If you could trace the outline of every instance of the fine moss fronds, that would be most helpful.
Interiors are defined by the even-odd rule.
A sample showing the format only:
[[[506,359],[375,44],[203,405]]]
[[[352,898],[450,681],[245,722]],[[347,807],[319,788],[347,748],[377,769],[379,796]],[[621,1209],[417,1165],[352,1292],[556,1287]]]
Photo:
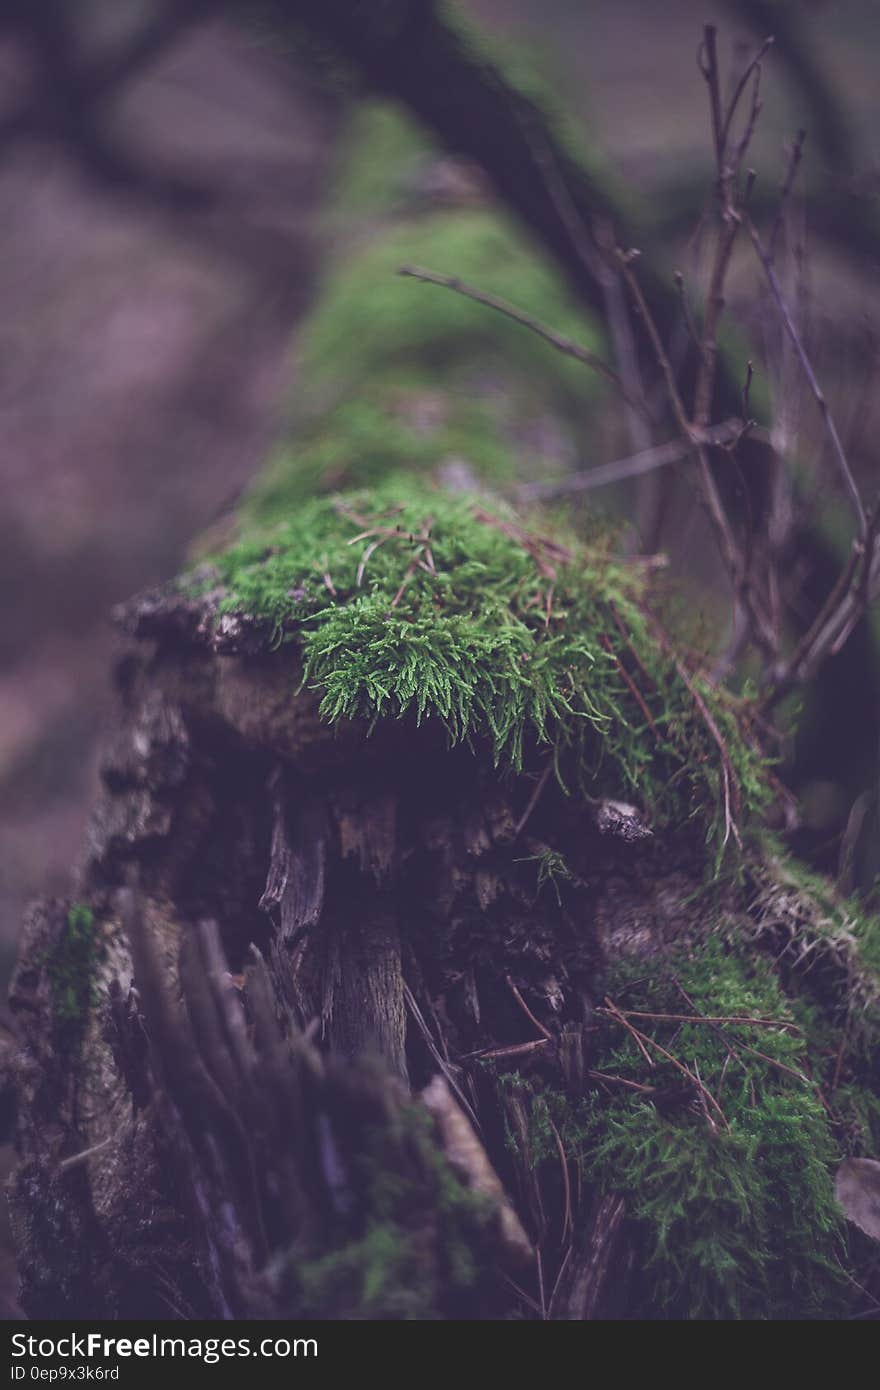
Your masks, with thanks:
[[[662,1053],[653,1051],[650,1069],[634,1038],[609,1014],[605,1014],[593,1066],[615,1080],[573,1105],[566,1096],[522,1077],[504,1079],[530,1097],[529,1163],[558,1165],[555,1127],[569,1159],[579,1164],[584,1178],[625,1198],[637,1247],[636,1284],[630,1316],[708,1318],[834,1317],[845,1307],[845,1231],[833,1195],[833,1167],[841,1155],[820,1094],[805,1070],[809,1065],[807,1038],[792,1026],[795,1015],[766,957],[728,950],[719,937],[710,935],[701,945],[676,949],[649,979],[642,960],[618,963],[609,977],[609,992],[641,1032],[677,1058],[719,1103],[721,1115],[701,1103],[700,1093]],[[740,1022],[714,1026],[698,1020],[697,1015],[780,1021],[777,1028]],[[648,1018],[646,1014],[694,1015],[694,1023]],[[650,1094],[626,1090],[619,1078],[652,1087]]]
[[[535,863],[537,867],[537,893],[541,892],[543,888],[549,885],[555,894],[558,906],[562,905],[561,884],[571,881],[573,876],[566,863],[563,855],[549,847],[544,846],[538,854],[524,857],[516,862]]]
[[[552,744],[560,778],[572,786],[625,797],[645,808],[654,826],[700,823],[719,854],[729,841],[728,813],[744,821],[765,799],[761,762],[722,693],[695,674],[683,681],[677,661],[657,642],[640,578],[601,547],[572,540],[564,546],[523,528],[511,511],[471,496],[450,494],[400,477],[371,492],[310,502],[288,520],[254,528],[214,562],[225,590],[221,611],[258,615],[272,624],[276,642],[295,640],[303,652],[306,681],[323,693],[322,712],[329,721],[413,718],[441,723],[453,742],[484,741],[497,759],[519,770],[527,745]],[[726,794],[718,730],[734,784]]]
[[[828,882],[771,844],[767,856],[755,863],[750,872],[753,894],[745,927],[753,940],[772,953],[784,978],[791,977],[799,990],[816,999],[838,1027],[843,1026],[847,1045],[870,1053],[880,1045],[880,922],[875,915],[863,913],[854,901],[841,899]]]

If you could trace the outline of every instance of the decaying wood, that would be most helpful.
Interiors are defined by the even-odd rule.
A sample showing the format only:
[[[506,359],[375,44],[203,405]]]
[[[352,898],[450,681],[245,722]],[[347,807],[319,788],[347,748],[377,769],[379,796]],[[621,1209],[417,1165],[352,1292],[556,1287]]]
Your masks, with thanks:
[[[27,1312],[37,1316],[268,1316],[291,1311],[297,1263],[322,1258],[364,1229],[372,1200],[362,1178],[365,1134],[384,1133],[383,1161],[422,1194],[413,1212],[413,1241],[443,1290],[443,1224],[435,1171],[407,1137],[403,1114],[413,1105],[427,1115],[437,1152],[498,1215],[476,1240],[490,1278],[463,1308],[441,1291],[433,1311],[440,1316],[492,1316],[517,1305],[514,1287],[499,1275],[536,1250],[552,1317],[597,1317],[625,1219],[620,1202],[598,1203],[573,1185],[564,1153],[550,1185],[529,1165],[529,1101],[503,1085],[504,1067],[531,1069],[575,1098],[599,1083],[590,1068],[588,1022],[601,999],[601,966],[609,951],[652,953],[686,929],[681,910],[696,863],[691,842],[623,832],[543,779],[544,759],[520,777],[499,774],[487,750],[450,750],[439,731],[406,723],[327,731],[288,647],[270,654],[259,626],[230,622],[215,636],[211,594],[197,602],[168,592],[138,599],[120,618],[138,644],[120,666],[121,721],[104,754],[103,787],[75,897],[94,913],[95,951],[80,1018],[61,1024],[51,963],[67,933],[69,903],[40,904],[31,914],[11,994],[19,1038],[10,1069],[17,1093],[20,1163],[10,1191]],[[534,860],[548,842],[560,845],[573,874],[562,896],[538,890]],[[359,1315],[349,1288],[334,1293],[336,1315]]]
[[[554,1315],[570,1320],[594,1320],[608,1315],[615,1305],[622,1306],[624,1299],[622,1286],[625,1264],[617,1264],[618,1288],[608,1289],[608,1276],[613,1263],[617,1258],[623,1232],[625,1205],[621,1196],[609,1195],[600,1199],[583,1234],[577,1251],[572,1253],[563,1269],[551,1308]]]

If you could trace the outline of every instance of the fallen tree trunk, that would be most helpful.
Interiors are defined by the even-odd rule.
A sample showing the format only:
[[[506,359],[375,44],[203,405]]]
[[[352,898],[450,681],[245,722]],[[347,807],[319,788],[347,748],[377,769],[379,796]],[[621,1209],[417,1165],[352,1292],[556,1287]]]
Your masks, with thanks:
[[[45,1316],[496,1316],[533,1307],[558,1317],[757,1314],[768,1296],[777,1315],[830,1313],[848,1302],[833,1260],[841,1235],[831,1192],[832,1137],[864,1152],[868,1131],[856,1125],[858,1086],[869,1085],[877,987],[859,958],[858,931],[752,851],[735,850],[739,879],[713,884],[695,783],[682,801],[634,806],[606,797],[607,784],[623,777],[613,725],[568,748],[558,721],[555,744],[560,778],[599,753],[594,792],[562,790],[539,738],[527,729],[520,764],[499,769],[477,718],[468,745],[451,748],[436,710],[419,726],[406,709],[369,731],[365,719],[322,720],[315,689],[301,688],[303,648],[264,617],[227,609],[235,589],[212,574],[213,587],[181,586],[134,602],[122,617],[141,645],[119,668],[124,722],[104,761],[104,785],[78,902],[39,905],[30,916],[11,997],[21,1035],[15,1062],[21,1159],[11,1196],[28,1312]],[[711,759],[704,702],[662,662],[649,674],[637,631],[625,630],[590,696],[599,711],[610,680],[624,722],[640,712],[651,746],[669,700],[680,700],[677,738]],[[481,503],[432,500],[451,509],[476,545],[484,532],[513,566],[532,567],[538,541],[506,519],[486,523]],[[829,1097],[809,1070],[819,1057],[797,1025],[801,999],[821,1015],[842,1059]],[[602,641],[552,614],[534,625],[535,661],[545,640]],[[459,544],[453,516],[436,521],[435,576]],[[645,760],[645,787],[681,753],[665,742]],[[328,558],[340,614],[351,582],[339,550]],[[433,588],[428,574],[405,619],[414,625]],[[328,502],[343,544],[355,524]],[[614,591],[613,610],[630,618],[625,591]],[[285,633],[304,632],[304,617],[291,616]]]
[[[833,1194],[834,1159],[875,1155],[878,1136],[876,926],[785,859],[765,829],[774,790],[745,703],[714,687],[659,625],[645,567],[614,560],[612,543],[513,512],[480,488],[490,459],[514,472],[525,466],[536,420],[564,452],[579,428],[569,380],[522,357],[505,367],[507,342],[479,319],[449,321],[417,301],[423,356],[398,311],[376,324],[389,269],[368,247],[329,279],[305,346],[298,435],[242,510],[236,539],[171,586],[133,600],[117,616],[131,643],[117,670],[121,721],[107,748],[86,861],[73,900],[37,905],[27,922],[11,996],[19,1036],[7,1059],[21,1159],[10,1190],[26,1312],[41,1317],[809,1317],[861,1312],[878,1276],[867,1238],[846,1230]],[[454,230],[490,264],[509,234],[465,199]],[[449,207],[405,224],[412,238]],[[531,283],[538,297],[554,292],[543,271]]]

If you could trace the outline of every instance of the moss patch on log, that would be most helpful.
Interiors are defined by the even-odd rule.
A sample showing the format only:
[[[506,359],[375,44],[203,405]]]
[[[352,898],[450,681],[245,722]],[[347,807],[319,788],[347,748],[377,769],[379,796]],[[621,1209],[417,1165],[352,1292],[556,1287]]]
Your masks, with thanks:
[[[505,1081],[525,1095],[530,1115],[529,1143],[531,1164],[559,1164],[554,1126],[569,1158],[599,1190],[623,1194],[634,1226],[637,1270],[629,1316],[704,1318],[834,1317],[846,1308],[846,1235],[833,1192],[833,1167],[842,1151],[809,1068],[809,1043],[769,961],[756,952],[732,951],[715,935],[674,951],[648,979],[643,961],[617,962],[609,976],[609,996],[641,1034],[652,1065],[633,1035],[605,1011],[593,1066],[610,1081],[573,1105],[567,1096],[517,1074]],[[705,1104],[671,1059],[674,1055],[706,1088]],[[778,1026],[700,1020],[759,1019]]]
[[[562,278],[510,219],[489,205],[484,189],[469,185],[461,167],[441,158],[412,124],[387,104],[371,103],[354,113],[329,217],[329,232],[346,251],[331,260],[317,304],[301,330],[296,387],[291,403],[292,439],[280,443],[250,503],[263,514],[283,500],[290,505],[330,487],[371,485],[398,468],[429,472],[450,459],[464,460],[474,476],[495,484],[523,472],[540,477],[549,420],[556,450],[562,432],[567,456],[549,460],[554,472],[562,471],[587,441],[586,424],[606,389],[584,365],[564,357],[521,325],[453,292],[397,276],[400,265],[413,262],[457,277],[512,304],[595,353],[603,350],[597,323],[575,307]],[[438,180],[450,184],[444,191],[428,186]]]
[[[88,1019],[93,1001],[93,977],[99,947],[97,925],[92,911],[87,904],[76,903],[72,906],[67,916],[66,929],[46,963],[46,969],[52,988],[55,1020],[59,1031],[69,1038],[79,1039]]]
[[[519,770],[528,747],[551,746],[560,780],[583,796],[627,796],[646,812],[655,828],[696,822],[714,847],[716,859],[767,798],[761,757],[729,697],[675,657],[648,608],[645,584],[638,569],[613,559],[605,542],[553,539],[525,527],[510,509],[480,497],[453,494],[399,477],[373,491],[311,501],[283,521],[246,528],[239,542],[214,560],[207,586],[219,577],[218,616],[242,613],[265,621],[272,644],[295,641],[303,651],[305,681],[322,692],[322,714],[328,721],[411,718],[442,723],[452,743],[479,740],[490,743],[496,760]]]

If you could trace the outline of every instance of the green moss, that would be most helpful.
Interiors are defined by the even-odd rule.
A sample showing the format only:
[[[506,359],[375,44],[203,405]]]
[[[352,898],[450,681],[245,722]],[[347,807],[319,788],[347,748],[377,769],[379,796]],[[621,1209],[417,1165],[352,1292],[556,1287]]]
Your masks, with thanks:
[[[613,1084],[573,1106],[564,1095],[531,1084],[531,1163],[558,1163],[551,1119],[570,1157],[579,1161],[584,1178],[625,1198],[637,1249],[635,1288],[628,1316],[707,1318],[804,1318],[838,1315],[846,1307],[845,1232],[833,1195],[833,1170],[841,1151],[818,1093],[803,1069],[809,1065],[807,1038],[793,1030],[726,1024],[720,1032],[704,1023],[685,1024],[633,1017],[632,1022],[697,1075],[721,1107],[718,1113],[672,1063],[654,1050],[651,1069],[631,1036],[611,1019],[604,1022],[593,1066],[602,1072],[654,1087],[653,1094],[632,1092]],[[608,982],[610,996],[625,1010],[682,1015],[692,1013],[683,990],[701,1013],[714,1017],[763,1018],[793,1024],[793,1012],[769,962],[757,952],[731,952],[717,935],[678,949],[646,979],[644,960],[618,965]]]
[[[764,855],[752,865],[748,926],[753,940],[773,954],[782,975],[803,998],[817,1007],[810,1023],[818,1037],[819,1020],[827,1020],[829,1028],[843,1032],[849,1052],[880,1061],[880,917],[866,912],[856,900],[840,898],[830,883],[782,851],[770,838]]]
[[[559,906],[562,904],[561,884],[571,881],[573,876],[567,866],[563,855],[549,847],[544,847],[539,854],[525,857],[515,862],[532,862],[537,864],[537,890],[539,894],[547,885],[553,889]]]
[[[265,519],[287,513],[306,498],[330,489],[375,485],[393,472],[405,469],[428,477],[449,461],[462,461],[473,475],[489,483],[506,481],[510,477],[512,450],[505,421],[491,403],[453,394],[440,399],[423,382],[407,384],[404,373],[396,373],[394,383],[375,384],[369,396],[345,401],[329,411],[317,425],[307,426],[296,442],[278,449],[247,505],[252,516]],[[430,429],[424,428],[419,415],[422,407],[435,414]]]
[[[359,103],[350,117],[342,139],[332,201],[328,210],[327,220],[330,231],[350,234],[352,227],[376,217],[393,213],[405,199],[405,180],[434,149],[428,138],[391,103],[377,101]]]
[[[52,988],[54,1017],[57,1027],[68,1039],[79,1040],[85,1026],[94,997],[94,971],[99,951],[98,929],[92,911],[86,904],[73,904],[68,914],[66,928],[46,962],[46,969]]]
[[[452,742],[488,742],[496,760],[520,769],[527,746],[552,745],[560,779],[576,790],[627,796],[644,807],[656,826],[697,822],[720,854],[726,837],[724,779],[718,745],[704,715],[707,708],[726,739],[737,783],[732,794],[743,822],[764,803],[761,763],[722,693],[694,674],[690,690],[651,626],[641,582],[630,568],[611,559],[601,545],[570,540],[565,547],[525,530],[511,511],[481,498],[445,493],[408,478],[396,478],[370,493],[311,501],[287,520],[250,528],[235,546],[214,560],[226,592],[220,609],[260,616],[273,628],[275,642],[296,641],[303,654],[306,682],[322,693],[321,711],[326,719],[411,719],[443,726]]]

